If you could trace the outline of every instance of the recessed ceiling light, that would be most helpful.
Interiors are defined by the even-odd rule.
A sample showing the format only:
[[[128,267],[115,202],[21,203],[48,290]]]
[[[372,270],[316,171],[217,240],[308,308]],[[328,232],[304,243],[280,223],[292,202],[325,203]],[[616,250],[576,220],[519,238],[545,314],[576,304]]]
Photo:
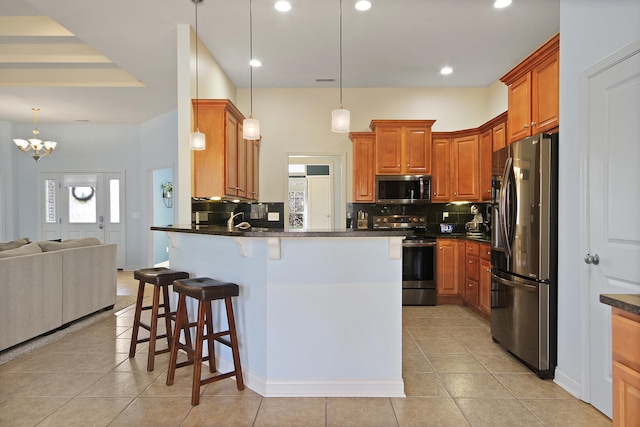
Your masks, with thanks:
[[[494,8],[503,8],[509,6],[512,2],[512,0],[495,0],[494,4]]]
[[[360,11],[365,11],[370,9],[371,7],[372,6],[370,1],[366,0],[358,0],[355,4],[355,8]]]
[[[280,0],[282,1],[277,1],[275,4],[275,9],[281,12],[287,12],[291,10],[291,5],[288,1]]]
[[[454,70],[450,67],[446,66],[441,69],[440,72],[443,75],[447,75],[452,73],[453,71]]]
[[[256,59],[252,59],[251,61],[250,59],[249,65],[252,67],[260,67],[262,65],[261,61],[260,61]]]

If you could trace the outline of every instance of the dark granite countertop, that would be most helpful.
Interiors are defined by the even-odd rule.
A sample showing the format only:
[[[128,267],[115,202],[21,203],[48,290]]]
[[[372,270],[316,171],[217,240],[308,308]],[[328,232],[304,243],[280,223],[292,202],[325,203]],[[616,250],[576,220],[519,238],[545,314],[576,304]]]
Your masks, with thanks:
[[[169,225],[165,226],[152,226],[150,230],[159,231],[200,234],[239,237],[262,237],[266,238],[273,237],[301,238],[308,237],[369,237],[404,236],[411,234],[411,230],[390,229],[378,230],[354,230],[348,229],[340,230],[318,231],[285,231],[284,229],[270,228],[250,228],[246,230],[235,229],[234,231],[229,231],[226,226],[196,225]]]
[[[442,233],[444,234],[433,235],[429,237],[442,238],[446,238],[461,239],[483,243],[491,243],[491,235],[486,235],[479,237],[473,237],[469,236],[465,233]]]
[[[635,314],[640,315],[640,294],[600,294],[600,302],[625,311]]]

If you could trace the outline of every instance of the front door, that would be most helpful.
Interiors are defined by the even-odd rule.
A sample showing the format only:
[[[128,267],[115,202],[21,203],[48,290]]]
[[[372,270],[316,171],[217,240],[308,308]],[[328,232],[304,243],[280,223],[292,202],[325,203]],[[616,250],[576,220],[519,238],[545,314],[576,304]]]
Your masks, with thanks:
[[[85,237],[95,237],[104,243],[114,243],[118,244],[117,255],[117,267],[121,269],[125,267],[124,180],[124,172],[100,173],[70,173],[41,173],[41,180],[43,191],[43,204],[41,226],[43,239],[49,240],[56,239],[73,239]]]
[[[595,67],[587,77],[588,121],[588,223],[588,247],[583,255],[589,263],[589,368],[591,404],[608,416],[612,417],[611,342],[611,308],[599,302],[599,295],[606,293],[619,294],[640,293],[640,224],[638,217],[640,202],[638,187],[640,180],[640,169],[637,164],[640,157],[640,79],[640,42],[617,57]],[[594,262],[596,255],[599,260]]]

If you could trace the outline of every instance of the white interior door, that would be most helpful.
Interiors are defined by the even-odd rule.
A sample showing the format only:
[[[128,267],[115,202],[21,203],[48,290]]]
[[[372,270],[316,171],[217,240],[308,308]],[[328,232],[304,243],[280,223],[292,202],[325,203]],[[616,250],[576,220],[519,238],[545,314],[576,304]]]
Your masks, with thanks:
[[[588,238],[589,246],[586,251],[592,257],[598,256],[599,262],[589,260],[589,312],[590,384],[591,404],[608,416],[612,416],[611,351],[611,308],[599,302],[599,295],[605,293],[640,293],[640,191],[640,169],[638,165],[640,158],[640,55],[640,43],[636,43],[636,47],[623,56],[603,64],[588,77],[587,89],[588,109],[588,219],[589,223]]]
[[[124,178],[124,172],[114,172],[112,173],[41,173],[41,179],[43,191],[43,203],[41,228],[43,239],[49,240],[56,239],[61,239],[65,240],[86,237],[95,237],[106,243],[114,243],[118,244],[117,257],[117,268],[125,268]]]
[[[307,186],[308,230],[328,230],[332,229],[333,219],[332,215],[333,209],[332,203],[331,176],[307,176]]]

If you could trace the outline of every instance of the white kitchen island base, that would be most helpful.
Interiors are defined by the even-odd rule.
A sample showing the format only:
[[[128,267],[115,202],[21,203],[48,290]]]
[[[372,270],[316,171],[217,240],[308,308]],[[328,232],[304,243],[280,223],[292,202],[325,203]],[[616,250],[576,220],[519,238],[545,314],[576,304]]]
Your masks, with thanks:
[[[241,237],[169,231],[171,268],[189,272],[192,277],[207,277],[237,283],[240,288],[240,295],[233,300],[242,366],[247,387],[266,397],[285,396],[357,397],[405,397],[402,373],[402,263],[401,236],[343,237]],[[221,372],[232,369],[230,350],[215,343]],[[214,316],[217,324],[226,327],[223,304],[214,301]],[[190,314],[194,313],[195,304],[189,307]]]

